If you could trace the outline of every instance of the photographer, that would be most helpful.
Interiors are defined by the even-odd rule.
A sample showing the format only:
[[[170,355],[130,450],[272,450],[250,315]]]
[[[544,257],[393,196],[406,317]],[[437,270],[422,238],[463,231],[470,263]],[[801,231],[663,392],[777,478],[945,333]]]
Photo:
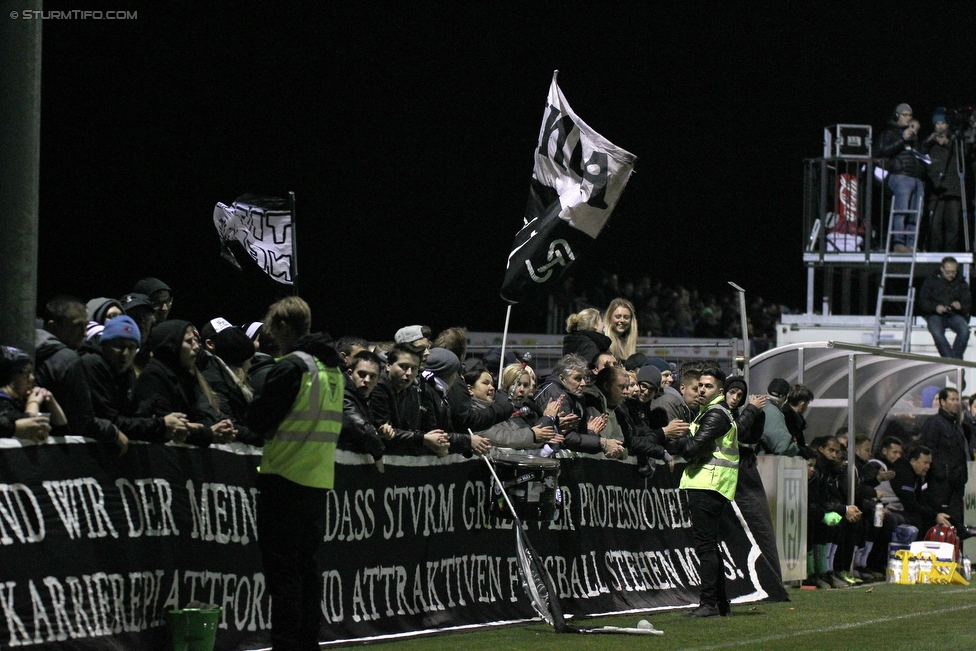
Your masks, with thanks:
[[[955,123],[965,119],[955,119],[951,130],[946,108],[938,108],[932,118],[934,131],[921,145],[922,152],[930,157],[931,162],[927,169],[930,190],[928,196],[928,213],[931,217],[927,242],[927,251],[959,252],[961,218],[961,182],[959,172],[962,168],[960,164],[961,144],[953,133],[959,133]],[[960,118],[955,111],[952,118]]]
[[[934,340],[939,353],[943,357],[961,359],[968,343],[971,297],[969,285],[958,275],[958,262],[952,257],[944,257],[939,271],[925,280],[922,286],[918,302],[918,313],[926,318],[928,329]],[[945,335],[947,328],[956,334],[951,347]]]

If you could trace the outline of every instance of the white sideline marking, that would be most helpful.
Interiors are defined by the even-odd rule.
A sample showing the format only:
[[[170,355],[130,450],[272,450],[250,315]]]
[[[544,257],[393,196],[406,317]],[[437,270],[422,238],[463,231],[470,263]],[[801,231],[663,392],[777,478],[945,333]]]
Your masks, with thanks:
[[[772,641],[781,640],[806,635],[831,632],[878,624],[882,624],[903,619],[945,614],[958,611],[976,609],[976,604],[961,606],[922,613],[913,613],[874,619],[827,627],[794,631],[789,633],[768,636],[760,638],[730,642],[714,645],[696,647],[684,651],[707,651],[715,649],[731,648],[759,644]]]

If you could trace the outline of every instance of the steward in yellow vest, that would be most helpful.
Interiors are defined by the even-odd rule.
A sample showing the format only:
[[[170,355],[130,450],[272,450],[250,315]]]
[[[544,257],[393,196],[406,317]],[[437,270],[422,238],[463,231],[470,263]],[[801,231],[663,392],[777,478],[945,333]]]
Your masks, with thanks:
[[[268,591],[272,599],[271,636],[273,649],[317,649],[321,638],[321,619],[322,580],[317,556],[323,541],[322,521],[334,481],[334,454],[342,424],[344,387],[343,359],[335,349],[329,336],[323,333],[309,334],[311,315],[307,303],[298,297],[288,297],[271,306],[265,322],[285,356],[278,360],[268,374],[262,392],[249,406],[248,425],[266,439],[257,484],[258,489],[257,510],[258,539]]]
[[[731,501],[735,496],[738,473],[739,455],[736,424],[725,402],[723,394],[719,394],[707,404],[701,405],[699,415],[689,427],[689,436],[678,440],[684,445],[677,446],[688,462],[681,479],[680,488],[687,489],[709,489],[717,491]]]
[[[269,374],[263,392],[251,405],[249,422],[259,426],[266,439],[260,469],[260,474],[275,474],[301,485],[318,488],[332,488],[334,479],[334,454],[341,429],[345,380],[341,369],[342,361],[325,334],[306,335],[300,340],[301,348],[280,359]]]
[[[692,516],[695,551],[700,561],[701,593],[698,607],[688,615],[695,617],[731,616],[730,603],[726,594],[723,564],[719,556],[718,547],[721,540],[723,514],[734,497],[738,475],[739,456],[736,424],[725,403],[723,389],[726,377],[722,369],[707,365],[701,372],[699,391],[699,414],[690,427],[688,435],[676,440],[674,445],[677,452],[688,461],[679,486],[686,491]]]

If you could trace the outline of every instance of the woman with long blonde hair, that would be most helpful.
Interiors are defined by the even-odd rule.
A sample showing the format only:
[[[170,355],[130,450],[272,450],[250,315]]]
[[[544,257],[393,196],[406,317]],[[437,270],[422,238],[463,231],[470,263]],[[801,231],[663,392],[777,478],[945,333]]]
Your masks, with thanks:
[[[605,334],[611,339],[610,351],[621,363],[637,352],[636,347],[638,332],[635,307],[629,300],[619,297],[612,300],[607,309],[604,317],[605,325]]]

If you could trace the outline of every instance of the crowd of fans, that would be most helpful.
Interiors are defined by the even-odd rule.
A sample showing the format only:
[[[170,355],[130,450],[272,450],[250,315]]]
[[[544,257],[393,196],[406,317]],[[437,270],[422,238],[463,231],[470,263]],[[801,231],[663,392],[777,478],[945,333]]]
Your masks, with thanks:
[[[308,305],[296,296],[278,301],[265,319],[236,326],[217,316],[200,327],[170,316],[174,293],[164,282],[149,278],[119,300],[100,298],[85,303],[65,295],[47,301],[37,332],[35,360],[17,348],[3,347],[0,357],[0,436],[42,441],[51,435],[75,434],[89,437],[124,455],[130,439],[155,443],[176,442],[204,446],[235,441],[261,447],[288,408],[262,395],[263,384],[286,366],[275,360],[299,345],[327,365],[345,370],[343,421],[338,448],[369,456],[382,472],[384,454],[482,454],[494,447],[526,449],[548,457],[566,450],[602,455],[611,460],[636,456],[636,472],[648,476],[672,463],[701,406],[700,375],[726,376],[702,362],[673,363],[635,351],[642,315],[627,298],[615,297],[604,312],[589,307],[567,317],[562,359],[544,377],[511,353],[498,379],[494,374],[502,363],[497,349],[480,358],[467,356],[465,329],[452,327],[435,335],[424,325],[399,327],[388,342],[369,342],[353,335],[334,340],[324,333],[310,334],[280,350],[274,336],[276,318],[311,325]],[[756,454],[802,455],[809,460],[809,576],[818,587],[839,587],[884,574],[888,540],[910,540],[933,523],[954,524],[966,536],[969,532],[947,494],[931,488],[944,485],[949,493],[965,485],[965,460],[972,459],[968,441],[948,451],[939,433],[923,429],[918,442],[886,436],[873,454],[867,437],[855,437],[857,484],[854,496],[848,494],[846,478],[846,431],[806,440],[804,413],[814,397],[810,389],[775,378],[764,395],[750,396],[742,377],[725,378],[726,404],[739,425],[740,477],[754,473]],[[946,388],[937,394],[940,417],[950,423],[960,401]],[[946,470],[961,453],[964,467],[948,477]],[[880,518],[866,517],[880,504]],[[976,430],[976,417],[969,417],[970,433]]]
[[[323,358],[347,371],[344,426],[338,447],[370,455],[380,468],[384,454],[480,454],[495,446],[538,450],[543,455],[557,454],[560,449],[601,454],[614,460],[636,454],[642,474],[653,473],[658,461],[671,462],[667,440],[684,434],[697,412],[691,408],[675,413],[668,393],[677,367],[635,352],[638,316],[629,300],[617,297],[603,315],[592,308],[568,318],[565,354],[550,374],[540,378],[532,367],[513,356],[497,381],[498,354],[468,358],[464,328],[449,328],[436,336],[424,325],[400,327],[389,342],[369,342],[353,335],[334,340],[320,332],[316,341]],[[145,278],[121,299],[99,298],[86,302],[65,295],[47,301],[37,330],[35,359],[15,348],[5,346],[0,361],[0,436],[40,441],[52,434],[81,434],[124,454],[130,440],[186,443],[202,446],[235,441],[261,447],[269,432],[267,415],[280,407],[262,403],[262,385],[276,367],[275,358],[290,351],[277,349],[271,321],[234,325],[218,316],[199,326],[172,316],[173,290],[156,278]],[[276,306],[290,318],[310,318],[307,305],[296,297]]]
[[[498,382],[499,359],[467,358],[465,329],[451,328],[434,336],[427,326],[401,327],[388,342],[368,342],[353,335],[334,340],[322,334],[323,355],[347,371],[347,416],[340,447],[371,455],[379,465],[384,454],[483,453],[493,445],[541,450],[552,455],[562,448],[621,458],[636,453],[645,472],[653,472],[654,460],[671,460],[666,448],[668,435],[683,433],[696,414],[691,409],[678,415],[666,410],[675,365],[635,353],[639,316],[630,300],[617,296],[603,314],[591,308],[568,318],[564,356],[550,375],[539,378],[533,368],[512,357]],[[171,441],[202,446],[235,441],[261,447],[267,430],[260,389],[279,355],[270,321],[234,325],[218,316],[199,326],[172,316],[173,290],[158,278],[144,278],[119,300],[103,297],[84,302],[66,295],[47,301],[37,330],[35,359],[15,348],[4,347],[0,368],[0,435],[40,441],[52,434],[82,434],[124,453],[130,439],[159,443]],[[304,303],[297,299],[288,309],[302,311]]]

